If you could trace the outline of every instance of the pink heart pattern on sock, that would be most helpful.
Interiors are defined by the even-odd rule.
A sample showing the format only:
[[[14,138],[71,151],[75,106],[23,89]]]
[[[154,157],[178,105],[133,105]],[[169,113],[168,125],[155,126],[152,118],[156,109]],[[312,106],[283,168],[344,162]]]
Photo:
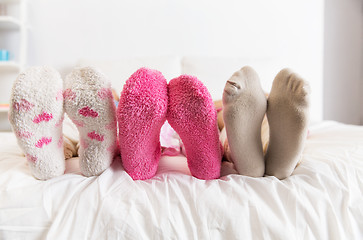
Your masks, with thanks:
[[[31,103],[25,99],[21,99],[20,102],[16,102],[13,104],[13,108],[19,111],[27,111],[31,110],[34,106],[35,105]]]
[[[28,161],[35,163],[37,160],[37,158],[35,156],[29,155],[27,153],[26,157]]]
[[[74,100],[76,96],[76,95],[71,89],[67,89],[65,90],[64,90],[63,94],[63,98],[65,99]]]
[[[16,131],[16,133],[15,133],[17,137],[22,138],[30,138],[33,134],[31,132],[25,131]]]
[[[50,113],[44,112],[40,114],[34,118],[33,122],[35,123],[39,123],[43,121],[48,122],[52,119],[53,119],[53,115]]]
[[[79,110],[79,114],[80,114],[86,117],[90,117],[94,118],[98,117],[98,113],[87,106]]]
[[[103,88],[98,91],[98,96],[101,100],[111,98],[111,99],[113,98],[111,89],[109,88]]]
[[[97,132],[94,131],[90,132],[86,135],[93,140],[96,140],[101,142],[104,141],[104,136],[96,133]]]
[[[40,140],[39,139],[35,145],[37,148],[41,148],[45,145],[47,145],[52,142],[52,137],[42,137]]]

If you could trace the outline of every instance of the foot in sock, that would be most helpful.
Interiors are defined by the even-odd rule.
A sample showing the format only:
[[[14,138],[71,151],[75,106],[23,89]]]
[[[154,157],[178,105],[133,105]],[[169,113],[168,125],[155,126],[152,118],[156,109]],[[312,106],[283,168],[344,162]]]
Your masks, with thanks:
[[[207,89],[197,78],[191,76],[184,75],[171,80],[169,84],[169,99],[167,120],[175,131],[178,133],[182,140],[186,150],[186,155],[189,168],[193,176],[202,179],[214,179],[220,177],[221,159],[221,146],[219,140],[219,135],[217,121],[217,114],[210,94]]]
[[[117,149],[116,118],[116,112],[111,89],[110,83],[104,75],[94,68],[88,67],[84,68],[75,68],[65,79],[64,84],[65,88],[64,95],[64,107],[67,114],[77,127],[80,135],[80,147],[79,152],[81,173],[86,176],[92,176],[101,174],[105,169],[109,167],[112,162]]]
[[[48,67],[33,67],[20,74],[14,83],[11,99],[9,117],[13,130],[17,137],[18,144],[25,154],[32,174],[36,179],[45,180],[64,174],[65,168],[65,164],[63,148],[62,122],[64,113],[63,108],[63,82],[58,72],[52,68]]]
[[[270,140],[267,152],[265,157],[266,167],[266,175],[275,176],[280,179],[286,178],[291,175],[299,160],[300,159],[307,133],[309,98],[309,87],[307,82],[288,69],[282,69],[277,75],[274,80],[270,94],[268,98],[268,103],[267,116],[270,128]]]
[[[141,68],[134,73],[127,81],[121,93],[120,101],[118,107],[117,112],[119,127],[119,138],[121,157],[125,170],[134,180],[143,179],[148,179],[154,176],[156,172],[161,153],[160,138],[160,131],[162,126],[166,119],[168,96],[167,82],[163,75],[158,71],[145,68]]]
[[[229,146],[230,155],[237,171],[240,174],[255,177],[260,177],[264,175],[265,167],[261,138],[261,124],[266,111],[266,107],[267,103],[266,98],[260,84],[259,78],[256,72],[250,67],[244,67],[235,73],[226,83],[223,94],[223,115]]]

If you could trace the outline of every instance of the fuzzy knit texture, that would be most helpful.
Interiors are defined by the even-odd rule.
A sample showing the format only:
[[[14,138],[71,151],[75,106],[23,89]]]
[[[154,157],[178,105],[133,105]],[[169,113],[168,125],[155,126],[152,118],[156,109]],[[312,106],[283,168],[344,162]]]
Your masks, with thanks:
[[[170,124],[180,136],[184,144],[189,168],[193,176],[202,179],[215,179],[220,177],[220,171],[222,154],[221,145],[219,141],[219,136],[217,118],[217,114],[210,94],[205,86],[196,77],[185,75],[172,79],[169,83],[169,98],[167,119]]]
[[[26,157],[32,174],[36,179],[45,180],[64,174],[65,168],[65,164],[63,146],[62,123],[64,114],[63,107],[63,82],[60,75],[55,69],[45,66],[41,67],[33,67],[28,69],[21,73],[15,81],[13,86],[10,103],[9,120],[18,142]]]
[[[267,102],[265,95],[262,89],[258,75],[251,67],[246,66],[234,73],[230,79],[226,83],[223,94],[223,116],[229,147],[226,151],[226,156],[230,156],[234,164],[236,169],[239,174],[254,177],[261,177],[264,175],[265,167],[263,151],[261,139],[261,125],[266,112]]]
[[[290,69],[282,69],[277,75],[274,80],[270,94],[268,98],[268,103],[267,116],[270,128],[270,142],[265,156],[266,170],[266,175],[274,176],[280,179],[283,179],[291,175],[300,159],[308,132],[309,106],[310,87],[308,83]]]
[[[64,83],[64,107],[66,112],[69,117],[77,127],[79,132],[80,140],[79,156],[80,160],[80,168],[83,175],[88,176],[100,175],[104,170],[110,166],[118,149],[117,142],[117,132],[116,109],[114,103],[111,89],[111,85],[106,76],[96,69],[91,67],[75,68],[70,74],[66,76]]]
[[[135,180],[141,180],[148,179],[154,176],[157,170],[158,165],[161,153],[160,138],[160,131],[162,126],[166,119],[168,96],[167,82],[163,75],[158,71],[145,68],[141,68],[131,75],[131,76],[126,82],[123,88],[117,110],[117,114],[119,127],[119,139],[122,163],[127,173]]]

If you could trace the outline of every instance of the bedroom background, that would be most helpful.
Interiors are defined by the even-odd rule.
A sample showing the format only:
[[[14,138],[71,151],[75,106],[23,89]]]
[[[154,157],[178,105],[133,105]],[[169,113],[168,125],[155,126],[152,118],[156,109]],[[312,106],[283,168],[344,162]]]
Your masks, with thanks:
[[[333,120],[353,124],[363,124],[363,60],[363,0],[319,0],[295,1],[283,0],[269,1],[265,0],[247,1],[227,0],[229,1],[157,0],[152,1],[142,0],[105,1],[97,0],[25,0],[26,8],[24,21],[26,42],[25,61],[21,67],[37,65],[49,65],[55,67],[64,76],[82,59],[97,61],[115,61],[132,57],[152,57],[175,56],[181,58],[186,57],[205,67],[204,60],[219,59],[216,63],[223,63],[224,58],[243,59],[254,67],[253,62],[264,62],[269,64],[267,69],[262,72],[258,68],[265,90],[268,90],[274,77],[279,69],[286,67],[292,68],[310,82],[313,91],[311,112],[314,121]],[[18,60],[19,31],[5,27],[0,23],[0,49],[9,49],[10,60]],[[0,103],[8,102],[12,82],[18,73],[16,68],[9,68],[0,63]],[[0,117],[0,129],[5,130],[9,129],[6,112],[2,111]],[[1,0],[2,5],[13,0]],[[211,73],[219,70],[211,67]],[[15,0],[17,4],[22,0]]]

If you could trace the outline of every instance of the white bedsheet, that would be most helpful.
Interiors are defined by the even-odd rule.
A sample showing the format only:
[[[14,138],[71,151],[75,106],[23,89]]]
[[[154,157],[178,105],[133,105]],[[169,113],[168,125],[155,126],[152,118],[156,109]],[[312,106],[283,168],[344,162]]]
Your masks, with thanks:
[[[118,160],[100,176],[87,178],[79,174],[76,158],[67,161],[67,174],[48,181],[38,181],[31,176],[26,161],[16,143],[14,135],[10,133],[0,133],[0,239],[241,239],[363,239],[363,127],[345,125],[333,122],[324,122],[311,128],[301,164],[296,168],[292,176],[282,181],[273,177],[253,178],[236,175],[230,175],[218,180],[203,181],[190,176],[184,157],[163,157],[160,162],[158,173],[154,178],[146,181],[133,181],[123,170]]]

